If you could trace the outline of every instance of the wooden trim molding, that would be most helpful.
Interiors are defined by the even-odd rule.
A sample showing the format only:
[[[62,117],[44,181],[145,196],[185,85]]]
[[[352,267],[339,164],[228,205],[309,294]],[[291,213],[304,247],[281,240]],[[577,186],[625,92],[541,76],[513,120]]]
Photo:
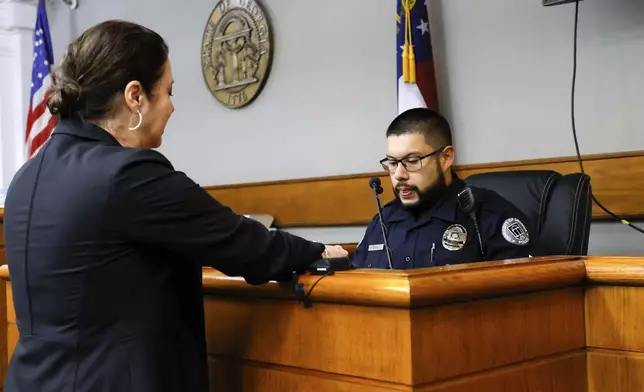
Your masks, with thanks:
[[[350,175],[214,186],[205,186],[209,194],[238,213],[247,214],[270,214],[275,218],[274,227],[360,226],[368,224],[375,214],[373,195],[367,183],[372,176],[379,176],[384,185],[383,202],[391,201],[393,194],[388,177],[383,171]],[[589,155],[583,156],[585,172],[590,175],[594,194],[606,207],[625,219],[644,218],[644,151],[627,152]],[[455,171],[462,179],[474,174],[486,172],[526,170],[553,170],[563,174],[580,172],[575,156],[456,166]],[[593,205],[593,218],[597,220],[611,219],[609,215]],[[0,223],[5,212],[0,207]]]
[[[406,270],[389,270],[361,269],[338,272],[331,278],[306,274],[299,277],[306,293],[315,284],[315,289],[309,298],[317,302],[352,304],[398,308],[412,308],[447,303],[582,285],[586,278],[585,258],[576,256],[551,256],[546,257],[498,261]],[[203,279],[204,294],[243,297],[294,299],[292,282],[280,283],[272,281],[262,285],[248,285],[243,278],[227,276],[209,267],[203,267]],[[0,265],[0,281],[10,281],[9,267]],[[642,264],[640,259],[633,259],[634,263]]]
[[[401,308],[413,308],[439,304],[583,285],[584,283],[618,285],[625,284],[633,287],[644,286],[644,258],[638,257],[594,256],[547,256],[541,257],[495,261],[405,270],[359,269],[334,273],[332,278],[306,274],[298,277],[307,293],[314,283],[315,288],[310,297],[313,301]],[[240,277],[231,277],[209,267],[204,267],[202,279],[205,294],[214,295],[282,299],[294,299],[292,282],[279,283],[272,281],[262,285],[249,285]],[[11,280],[8,265],[0,266],[0,282]]]
[[[393,194],[388,176],[383,172],[326,177],[205,187],[209,194],[238,213],[249,214],[270,214],[275,218],[274,227],[308,227],[366,225],[374,217],[375,209],[372,192],[368,185],[369,178],[379,176],[384,184],[383,203],[392,200]],[[585,172],[590,175],[594,194],[607,208],[623,218],[632,219],[644,217],[644,151],[588,155],[583,157]],[[553,170],[565,175],[581,171],[575,156],[507,162],[456,166],[455,171],[462,178],[482,172],[529,170]],[[593,219],[609,219],[609,215],[593,205]]]
[[[323,279],[316,283],[321,277],[316,275],[303,275],[299,279],[307,293],[314,283],[316,288],[310,297],[316,301],[321,302],[401,308],[415,308],[451,302],[455,302],[573,286],[582,284],[586,277],[584,258],[575,256],[547,257],[498,261],[457,265],[442,267],[392,271],[386,270],[362,269],[336,273],[333,279]],[[293,298],[292,282],[282,284],[275,282],[254,286],[248,286],[242,278],[230,277],[210,268],[204,268],[203,273],[204,292],[208,294],[241,297],[280,298]],[[7,279],[6,271],[0,267],[0,279]]]
[[[644,286],[644,265],[641,259],[624,256],[613,256],[611,257],[592,257],[585,260],[587,280],[595,284],[610,285],[618,286],[619,285],[638,287]]]

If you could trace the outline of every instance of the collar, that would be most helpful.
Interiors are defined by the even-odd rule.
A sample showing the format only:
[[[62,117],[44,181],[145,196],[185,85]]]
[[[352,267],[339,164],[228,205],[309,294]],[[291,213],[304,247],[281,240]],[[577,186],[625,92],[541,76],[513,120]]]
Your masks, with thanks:
[[[121,146],[121,144],[108,132],[102,128],[92,123],[79,120],[63,119],[58,124],[51,136],[58,134],[65,134],[91,140],[100,141],[112,145]]]
[[[427,222],[433,217],[435,217],[445,221],[452,222],[456,221],[458,205],[457,198],[457,194],[466,186],[465,182],[454,174],[452,183],[448,186],[443,195],[433,206],[422,213],[416,218],[417,224],[423,224]],[[386,204],[383,213],[383,217],[386,223],[410,220],[414,220],[414,216],[402,207],[402,203],[397,198]]]

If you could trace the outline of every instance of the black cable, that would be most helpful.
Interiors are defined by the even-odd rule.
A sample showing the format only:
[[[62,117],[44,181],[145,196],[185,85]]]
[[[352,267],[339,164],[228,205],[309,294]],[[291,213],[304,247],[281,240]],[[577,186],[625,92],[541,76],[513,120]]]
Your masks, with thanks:
[[[321,276],[320,278],[316,280],[310,288],[308,292],[303,298],[308,298],[310,295],[315,286],[324,278],[333,274],[335,272],[331,271],[330,271]]]
[[[575,114],[576,81],[577,77],[577,64],[578,30],[578,22],[579,4],[579,0],[576,0],[574,23],[574,35],[573,58],[573,73],[572,80],[571,103],[571,113],[572,129],[575,146],[579,164],[581,172],[585,174],[577,136]]]
[[[312,306],[312,304],[309,298],[310,295],[315,286],[324,278],[334,274],[334,271],[329,271],[318,278],[311,286],[306,294],[303,294],[303,284],[296,282],[295,291],[296,295],[298,295],[303,302],[305,308],[308,308]]]
[[[572,80],[571,103],[571,113],[572,129],[576,152],[581,172],[585,174],[585,172],[578,142],[575,117],[575,100],[576,90],[577,68],[578,28],[579,0],[576,0],[575,5],[574,32],[573,61],[573,73]],[[609,210],[600,203],[592,193],[591,195],[592,199],[597,206],[618,221],[644,234],[644,230],[641,228],[618,216],[616,214]]]

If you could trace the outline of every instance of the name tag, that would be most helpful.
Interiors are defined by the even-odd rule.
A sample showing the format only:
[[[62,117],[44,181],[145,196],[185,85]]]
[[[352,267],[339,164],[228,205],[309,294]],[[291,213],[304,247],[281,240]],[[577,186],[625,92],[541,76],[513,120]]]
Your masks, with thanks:
[[[368,250],[369,251],[382,251],[384,248],[384,244],[375,244],[373,245],[369,245]]]

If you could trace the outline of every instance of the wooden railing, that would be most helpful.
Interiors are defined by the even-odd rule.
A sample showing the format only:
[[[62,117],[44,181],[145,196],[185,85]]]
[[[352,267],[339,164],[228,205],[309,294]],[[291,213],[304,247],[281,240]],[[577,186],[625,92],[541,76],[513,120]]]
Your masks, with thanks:
[[[307,390],[315,386],[316,391],[427,391],[456,392],[475,391],[516,392],[537,390],[547,392],[640,392],[644,383],[644,312],[640,309],[644,296],[644,258],[608,257],[550,257],[490,262],[402,271],[362,270],[340,272],[319,281],[311,293],[312,306],[306,308],[295,295],[291,284],[270,283],[259,286],[247,285],[242,278],[229,277],[209,268],[203,270],[207,339],[211,378],[218,391],[264,391]],[[13,311],[7,314],[9,358],[18,338]],[[321,277],[308,275],[300,278],[306,293]],[[10,281],[8,268],[0,267],[0,278]],[[11,307],[11,285],[7,284],[7,298]]]
[[[372,192],[368,185],[371,176],[380,176],[384,188],[383,203],[392,200],[393,194],[388,176],[383,172],[350,175],[220,186],[204,187],[212,196],[239,213],[248,214],[269,214],[275,217],[275,227],[308,227],[366,225],[376,215]],[[583,156],[585,172],[590,175],[594,194],[602,204],[620,216],[629,219],[644,218],[644,151]],[[457,166],[455,171],[462,178],[482,172],[528,170],[553,170],[563,174],[580,172],[576,157],[560,157],[556,158]],[[593,219],[608,219],[609,215],[593,205]]]

